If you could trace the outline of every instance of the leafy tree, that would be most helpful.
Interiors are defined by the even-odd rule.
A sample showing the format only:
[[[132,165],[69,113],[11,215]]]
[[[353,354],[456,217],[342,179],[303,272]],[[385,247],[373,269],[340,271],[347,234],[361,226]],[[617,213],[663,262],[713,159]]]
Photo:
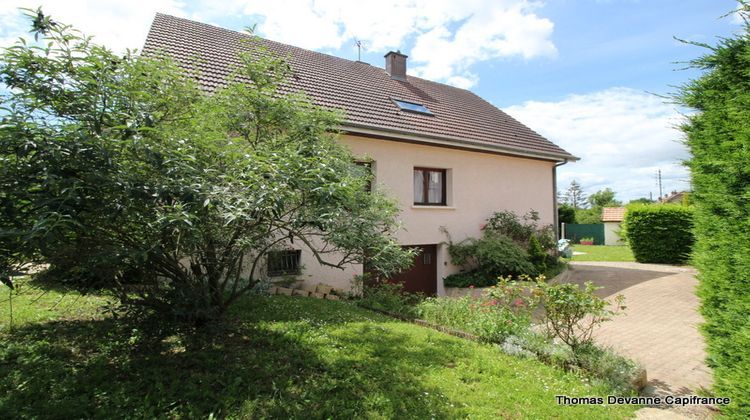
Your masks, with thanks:
[[[584,209],[579,209],[575,212],[576,218],[577,223],[584,224],[596,224],[601,223],[602,210],[599,206],[594,208]]]
[[[263,261],[268,251],[293,245],[309,248],[322,265],[338,267],[367,260],[371,266],[387,274],[407,266],[412,257],[395,242],[397,203],[379,193],[365,191],[369,179],[355,166],[353,157],[332,135],[338,117],[313,105],[300,94],[281,95],[279,87],[289,75],[289,66],[281,59],[249,43],[227,85],[211,96],[202,94],[190,75],[164,57],[139,57],[130,52],[120,57],[65,25],[53,21],[39,10],[30,14],[34,22],[32,31],[41,43],[20,42],[4,51],[0,60],[0,80],[8,88],[2,99],[3,116],[0,125],[0,201],[3,214],[0,230],[3,272],[22,262],[35,261],[69,265],[116,292],[127,309],[177,317],[199,323],[220,316],[235,301],[266,277]]]
[[[575,180],[573,180],[567,190],[564,191],[562,195],[564,203],[568,204],[575,209],[584,208],[587,202],[586,195],[583,191],[581,185]]]
[[[569,224],[576,223],[576,219],[575,210],[571,205],[564,203],[558,205],[558,222],[563,223]]]
[[[739,15],[745,20],[742,32],[730,38],[723,39],[715,46],[696,44],[707,48],[707,55],[692,61],[693,67],[704,71],[702,76],[683,86],[678,98],[681,103],[698,111],[690,114],[683,126],[691,156],[687,163],[691,170],[693,191],[690,198],[695,207],[695,239],[694,262],[699,271],[699,294],[702,300],[702,312],[706,321],[703,327],[708,343],[709,362],[714,369],[716,394],[731,398],[731,404],[721,411],[734,418],[750,418],[750,294],[750,172],[750,51],[750,3],[741,0]]]
[[[590,204],[590,208],[580,208],[576,210],[576,219],[578,223],[585,224],[596,224],[601,223],[602,211],[603,207],[622,206],[621,202],[615,199],[615,192],[608,188],[603,189],[605,190],[600,190],[590,195],[586,201]]]
[[[605,188],[596,192],[592,194],[588,197],[588,201],[592,207],[615,207],[620,206],[623,204],[614,198],[616,193],[609,188]]]
[[[654,202],[654,201],[648,198],[637,198],[639,199],[634,199],[629,201],[628,204],[650,204]]]

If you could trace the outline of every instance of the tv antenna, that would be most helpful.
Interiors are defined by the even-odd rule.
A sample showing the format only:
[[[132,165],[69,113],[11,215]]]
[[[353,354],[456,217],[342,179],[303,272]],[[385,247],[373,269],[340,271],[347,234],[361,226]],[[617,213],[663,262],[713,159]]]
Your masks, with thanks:
[[[363,47],[364,49],[364,45],[361,40],[355,40],[355,45],[357,46],[358,50],[358,60],[356,61],[361,61],[361,51]]]

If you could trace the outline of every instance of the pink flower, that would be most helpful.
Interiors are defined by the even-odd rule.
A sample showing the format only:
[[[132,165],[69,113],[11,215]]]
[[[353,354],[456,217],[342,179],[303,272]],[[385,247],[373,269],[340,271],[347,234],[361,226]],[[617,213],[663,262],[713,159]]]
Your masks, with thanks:
[[[520,306],[524,306],[525,304],[523,300],[519,298],[513,302],[513,305],[517,307]]]
[[[470,285],[469,287],[470,289],[474,289],[476,287],[474,285]]]

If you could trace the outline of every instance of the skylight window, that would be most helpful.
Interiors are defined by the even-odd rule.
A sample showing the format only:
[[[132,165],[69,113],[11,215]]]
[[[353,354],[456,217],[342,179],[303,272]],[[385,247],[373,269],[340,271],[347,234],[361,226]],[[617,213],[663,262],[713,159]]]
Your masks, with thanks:
[[[429,115],[434,115],[427,107],[421,104],[399,100],[394,99],[394,102],[398,105],[401,110],[405,111],[412,112]]]

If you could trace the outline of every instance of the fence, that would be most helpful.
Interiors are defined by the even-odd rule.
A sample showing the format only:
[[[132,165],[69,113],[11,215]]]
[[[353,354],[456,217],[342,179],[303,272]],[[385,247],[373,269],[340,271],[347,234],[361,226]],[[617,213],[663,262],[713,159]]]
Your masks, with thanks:
[[[605,243],[604,224],[563,224],[564,234],[564,238],[570,240],[573,244],[578,243],[581,239],[590,237],[594,239],[594,245],[604,245]]]

